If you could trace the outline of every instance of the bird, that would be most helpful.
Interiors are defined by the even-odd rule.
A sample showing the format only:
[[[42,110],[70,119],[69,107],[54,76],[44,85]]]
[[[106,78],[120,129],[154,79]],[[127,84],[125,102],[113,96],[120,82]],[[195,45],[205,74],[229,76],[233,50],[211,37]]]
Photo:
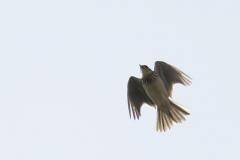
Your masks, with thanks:
[[[169,129],[176,123],[180,123],[185,120],[185,115],[190,115],[190,111],[185,107],[177,103],[172,100],[173,84],[179,83],[186,86],[191,84],[191,78],[183,72],[177,68],[165,62],[161,61],[156,61],[155,63],[154,70],[152,70],[146,65],[139,65],[142,75],[142,79],[131,76],[128,81],[127,88],[127,97],[128,107],[130,119],[131,119],[131,111],[134,119],[138,119],[141,115],[141,108],[144,103],[152,107],[153,107],[157,110],[156,123],[156,131],[164,132]]]

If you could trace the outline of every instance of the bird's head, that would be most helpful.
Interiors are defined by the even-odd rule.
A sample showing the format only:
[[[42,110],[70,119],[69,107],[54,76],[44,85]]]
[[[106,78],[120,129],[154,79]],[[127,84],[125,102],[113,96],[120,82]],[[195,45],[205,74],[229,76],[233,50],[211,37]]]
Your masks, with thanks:
[[[140,65],[141,73],[142,73],[142,77],[145,77],[151,74],[152,72],[152,71],[148,66],[144,65]]]

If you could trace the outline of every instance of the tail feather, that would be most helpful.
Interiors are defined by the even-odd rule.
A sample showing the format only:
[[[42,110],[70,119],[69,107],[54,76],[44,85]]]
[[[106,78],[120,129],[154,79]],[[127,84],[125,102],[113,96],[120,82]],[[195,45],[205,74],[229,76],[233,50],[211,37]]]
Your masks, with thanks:
[[[165,116],[165,114],[162,114],[162,120],[163,130],[166,131],[167,130],[167,126]]]
[[[181,123],[181,117],[180,119],[178,113],[174,112],[174,109],[170,109],[170,111],[169,111],[171,116],[173,117],[173,121],[176,123]]]
[[[168,116],[165,114],[164,115],[165,121],[167,125],[167,126],[170,130],[171,126],[172,126]]]
[[[184,107],[176,103],[169,99],[171,105],[168,112],[164,112],[158,108],[157,109],[157,117],[156,130],[161,132],[164,131],[164,132],[172,127],[174,123],[180,123],[185,120],[185,115],[190,115],[190,112]]]
[[[167,114],[163,112],[159,109],[157,109],[157,121],[156,128],[157,132],[159,129],[162,133],[162,131],[166,131],[166,130],[171,128],[173,126],[174,122],[171,117]]]
[[[176,116],[176,118],[177,116],[180,123],[182,123],[180,122],[185,120],[185,119],[181,112],[175,108],[172,108],[172,110]]]
[[[190,113],[188,109],[184,107],[179,104],[178,104],[175,102],[169,99],[170,100],[170,104],[175,108],[177,108],[177,110],[178,110],[184,115],[190,115]]]

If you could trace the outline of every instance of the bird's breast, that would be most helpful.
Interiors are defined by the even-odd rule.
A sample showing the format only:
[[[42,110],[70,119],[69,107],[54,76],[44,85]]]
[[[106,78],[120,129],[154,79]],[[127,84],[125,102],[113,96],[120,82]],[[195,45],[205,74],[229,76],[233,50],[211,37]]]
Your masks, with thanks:
[[[158,76],[157,78],[156,78],[150,82],[148,83],[143,83],[143,87],[146,92],[148,96],[157,106],[162,108],[162,107],[166,106],[167,108],[170,104],[169,103],[168,95],[165,87],[162,81]]]

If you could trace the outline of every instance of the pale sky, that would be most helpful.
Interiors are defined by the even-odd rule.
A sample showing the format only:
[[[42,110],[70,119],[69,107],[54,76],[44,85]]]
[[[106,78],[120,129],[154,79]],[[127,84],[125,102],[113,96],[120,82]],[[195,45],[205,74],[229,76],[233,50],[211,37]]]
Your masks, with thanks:
[[[115,1],[90,1],[76,0],[62,1],[46,0],[36,1],[2,0],[0,6],[0,108],[0,160],[131,160],[135,159],[146,160],[204,160],[240,160],[240,126],[240,99],[238,98],[240,85],[240,1],[226,0],[211,1],[207,0],[195,1],[165,1],[159,0],[147,1],[131,1],[127,0]],[[141,77],[139,64],[145,64],[153,69],[155,61],[164,61],[182,70],[192,78],[192,85],[187,87],[179,85],[175,86],[173,94],[173,100],[185,106],[191,110],[191,114],[183,123],[175,125],[172,129],[162,133],[155,131],[156,119],[156,110],[145,105],[142,107],[140,120],[134,120],[129,118],[127,103],[127,81],[130,76]]]

